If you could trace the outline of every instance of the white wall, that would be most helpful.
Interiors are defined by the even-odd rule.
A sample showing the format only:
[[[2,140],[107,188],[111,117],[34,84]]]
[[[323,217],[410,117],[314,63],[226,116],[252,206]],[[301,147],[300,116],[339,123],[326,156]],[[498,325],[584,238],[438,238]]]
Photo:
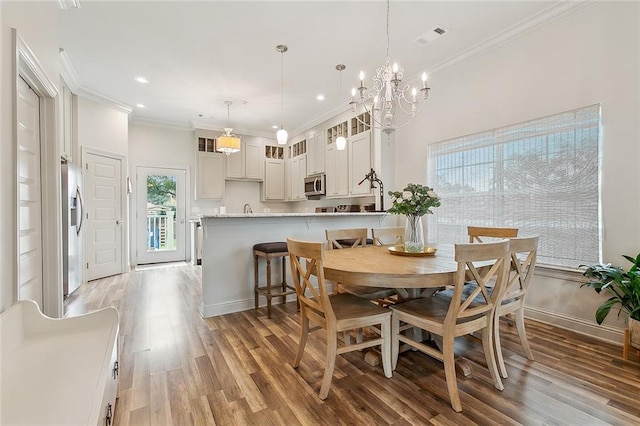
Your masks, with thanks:
[[[79,95],[78,100],[78,146],[124,156],[128,156],[128,114],[125,112],[113,106],[96,102],[83,97]]]
[[[0,193],[4,199],[0,210],[0,226],[3,230],[0,245],[0,271],[2,271],[0,287],[0,313],[14,302],[16,285],[14,279],[16,260],[15,236],[16,232],[16,193],[13,129],[15,117],[12,110],[15,100],[13,93],[13,45],[11,28],[16,28],[20,37],[30,48],[36,57],[50,80],[58,82],[58,54],[59,42],[57,36],[58,11],[56,2],[18,2],[12,3],[0,2],[1,17],[0,40],[0,106],[1,110],[0,143],[0,174],[4,178],[0,180]]]
[[[425,182],[427,145],[434,142],[545,116],[567,110],[599,103],[602,107],[602,199],[605,234],[603,245],[604,260],[625,266],[621,254],[637,255],[640,249],[640,169],[637,165],[640,158],[640,55],[640,2],[608,2],[594,5],[566,18],[532,32],[478,57],[432,75],[430,100],[418,119],[406,128],[396,131],[396,182]],[[538,276],[527,299],[530,315],[601,336],[619,338],[619,333],[601,333],[607,329],[592,328],[595,308],[601,300],[589,289],[580,289],[577,282]],[[618,327],[623,325],[612,317],[608,323]]]

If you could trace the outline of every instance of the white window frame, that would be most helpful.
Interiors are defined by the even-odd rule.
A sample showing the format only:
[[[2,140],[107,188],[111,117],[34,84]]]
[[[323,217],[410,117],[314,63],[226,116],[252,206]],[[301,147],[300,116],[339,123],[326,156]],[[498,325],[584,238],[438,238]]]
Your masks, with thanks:
[[[538,263],[545,266],[567,270],[577,270],[579,265],[600,262],[602,257],[602,221],[600,201],[601,109],[599,104],[431,144],[428,149],[428,181],[442,199],[442,205],[428,221],[429,239],[444,243],[466,242],[466,226],[514,227],[519,229],[519,235],[540,235]]]

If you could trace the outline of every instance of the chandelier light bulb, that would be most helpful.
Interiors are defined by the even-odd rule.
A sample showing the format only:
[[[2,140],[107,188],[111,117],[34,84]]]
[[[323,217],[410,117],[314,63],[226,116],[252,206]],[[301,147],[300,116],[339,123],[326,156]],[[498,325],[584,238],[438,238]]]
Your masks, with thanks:
[[[351,93],[352,98],[355,97],[356,93],[356,89],[354,88],[352,88]]]
[[[426,88],[426,83],[428,76],[426,72],[423,72],[422,74],[422,78],[423,88],[427,89]]]
[[[394,62],[392,66],[392,70],[394,74],[397,73],[399,68],[397,63]]]
[[[411,92],[413,101],[414,103],[416,102],[416,98],[417,90],[415,87],[413,87]]]

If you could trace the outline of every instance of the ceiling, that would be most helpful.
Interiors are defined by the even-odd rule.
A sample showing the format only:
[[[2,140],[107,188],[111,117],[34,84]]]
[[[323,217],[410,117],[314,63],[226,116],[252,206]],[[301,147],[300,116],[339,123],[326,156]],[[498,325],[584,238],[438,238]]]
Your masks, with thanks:
[[[177,1],[105,2],[82,0],[80,8],[61,10],[60,42],[75,75],[77,93],[97,95],[132,108],[131,119],[186,128],[198,127],[220,129],[227,124],[226,100],[231,100],[230,124],[237,133],[275,136],[272,126],[282,124],[292,135],[347,108],[351,91],[362,68],[370,79],[376,67],[383,65],[386,55],[386,3],[382,1],[252,1]],[[437,75],[457,58],[465,57],[530,26],[526,23],[551,16],[563,6],[560,2],[540,1],[413,1],[407,2],[392,0],[390,6],[390,57],[405,69],[405,82],[418,79],[422,71],[430,72],[432,95],[437,89]],[[415,40],[437,27],[448,30],[444,35],[424,46]],[[278,44],[286,44],[290,50],[282,55],[275,50]],[[281,100],[281,59],[283,63],[283,104]],[[150,83],[142,84],[135,81],[136,76],[144,76]],[[334,67],[345,63],[346,69],[340,72]],[[318,93],[326,96],[324,101],[316,100]]]

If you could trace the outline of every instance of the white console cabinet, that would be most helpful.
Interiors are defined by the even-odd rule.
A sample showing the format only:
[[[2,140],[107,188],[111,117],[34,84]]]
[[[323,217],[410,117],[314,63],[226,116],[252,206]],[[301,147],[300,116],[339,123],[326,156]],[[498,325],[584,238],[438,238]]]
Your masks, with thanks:
[[[0,425],[113,425],[118,382],[118,311],[111,307],[83,315],[61,319],[53,319],[43,315],[34,301],[26,300],[17,302],[0,315],[0,327],[1,335],[0,358],[2,365],[0,411]]]

